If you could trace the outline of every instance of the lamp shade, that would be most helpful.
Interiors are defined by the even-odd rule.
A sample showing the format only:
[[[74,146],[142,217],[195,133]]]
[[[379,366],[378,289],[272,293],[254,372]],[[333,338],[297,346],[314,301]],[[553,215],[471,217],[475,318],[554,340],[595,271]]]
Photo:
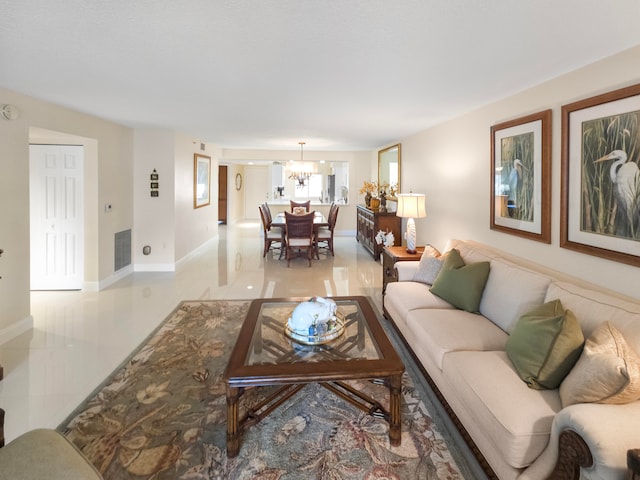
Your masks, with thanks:
[[[397,208],[396,215],[400,217],[411,218],[417,218],[426,217],[425,200],[425,194],[418,194],[410,193],[408,194],[397,194]]]

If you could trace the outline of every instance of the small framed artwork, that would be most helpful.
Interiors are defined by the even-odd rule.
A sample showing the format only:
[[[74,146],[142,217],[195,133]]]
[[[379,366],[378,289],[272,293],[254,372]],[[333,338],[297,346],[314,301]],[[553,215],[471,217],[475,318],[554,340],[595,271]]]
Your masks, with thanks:
[[[159,195],[159,191],[157,190],[151,190],[150,192],[150,196],[153,197],[158,197]]]
[[[211,157],[198,154],[194,154],[194,209],[203,207],[210,204],[210,183],[211,161]]]
[[[640,267],[640,84],[638,84],[562,106],[561,210],[560,246],[569,249]]]
[[[155,168],[153,172],[153,173],[150,174],[150,180],[153,181],[158,181],[159,179],[159,175],[157,174]]]
[[[157,182],[151,182],[150,184],[150,188],[153,189],[158,189],[159,187],[159,183]]]
[[[551,243],[550,205],[551,201],[551,110],[544,111],[492,126],[491,131],[491,212],[490,229],[546,243]]]

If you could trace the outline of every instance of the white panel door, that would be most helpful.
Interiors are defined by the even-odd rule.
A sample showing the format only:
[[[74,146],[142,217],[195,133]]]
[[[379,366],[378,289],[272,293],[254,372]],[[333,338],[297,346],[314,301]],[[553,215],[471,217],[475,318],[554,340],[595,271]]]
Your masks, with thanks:
[[[63,145],[30,145],[30,211],[31,245],[30,254],[32,290],[70,290],[81,289],[84,278],[84,198],[83,147]]]

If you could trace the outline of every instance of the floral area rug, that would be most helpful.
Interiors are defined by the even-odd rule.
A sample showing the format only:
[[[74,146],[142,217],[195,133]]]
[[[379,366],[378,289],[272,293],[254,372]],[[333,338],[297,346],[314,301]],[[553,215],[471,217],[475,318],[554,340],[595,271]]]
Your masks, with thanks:
[[[249,428],[242,438],[240,452],[236,458],[228,459],[226,455],[226,402],[223,372],[250,303],[246,300],[182,302],[169,317],[59,428],[99,470],[106,480],[139,479],[183,479],[187,480],[216,479],[461,479],[463,475],[408,374],[403,377],[402,440],[400,447],[389,446],[387,421],[369,416],[320,386],[308,385],[255,426]],[[388,405],[384,387],[367,382],[351,382],[359,389]],[[245,394],[243,402],[257,402],[268,392],[269,388],[255,388]]]

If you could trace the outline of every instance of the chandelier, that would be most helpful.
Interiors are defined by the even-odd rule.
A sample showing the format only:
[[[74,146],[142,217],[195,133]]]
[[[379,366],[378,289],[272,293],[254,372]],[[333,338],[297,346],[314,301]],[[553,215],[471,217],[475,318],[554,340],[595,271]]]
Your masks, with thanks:
[[[304,141],[300,141],[299,144],[301,149],[301,153],[300,160],[301,170],[296,171],[292,170],[288,178],[296,180],[296,187],[303,187],[306,185],[306,181],[311,177],[311,171],[307,170],[303,162],[303,147],[306,143]]]

